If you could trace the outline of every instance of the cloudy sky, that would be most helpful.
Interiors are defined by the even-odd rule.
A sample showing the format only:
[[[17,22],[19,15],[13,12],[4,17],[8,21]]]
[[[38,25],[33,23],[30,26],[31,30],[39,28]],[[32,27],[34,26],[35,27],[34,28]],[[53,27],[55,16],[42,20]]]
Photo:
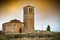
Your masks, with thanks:
[[[26,5],[30,5],[34,7],[35,7],[34,10],[34,18],[35,18],[34,22],[35,26],[34,24],[35,30],[43,30],[41,29],[46,30],[47,25],[50,25],[51,29],[51,31],[59,31],[60,32],[59,28],[60,30],[60,13],[59,15],[60,12],[59,7],[60,9],[60,5],[58,1],[44,0],[0,0],[0,30],[2,30],[2,24],[6,22],[8,22],[13,19],[17,19],[21,21],[22,23],[23,21],[23,15],[24,11],[23,13],[23,7],[28,6]]]

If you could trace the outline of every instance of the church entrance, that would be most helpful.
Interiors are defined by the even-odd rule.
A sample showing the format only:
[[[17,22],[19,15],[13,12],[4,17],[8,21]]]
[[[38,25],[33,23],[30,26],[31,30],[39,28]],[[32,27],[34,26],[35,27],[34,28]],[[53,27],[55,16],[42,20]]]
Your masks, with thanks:
[[[22,29],[20,27],[19,32],[20,33],[22,33]]]

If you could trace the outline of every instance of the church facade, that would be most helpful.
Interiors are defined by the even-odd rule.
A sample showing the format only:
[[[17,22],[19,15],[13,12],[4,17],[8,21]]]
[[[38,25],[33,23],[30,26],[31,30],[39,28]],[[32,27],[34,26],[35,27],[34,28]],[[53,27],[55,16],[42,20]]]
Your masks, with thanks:
[[[26,33],[30,33],[34,32],[34,7],[33,7],[29,5],[27,5],[27,6],[23,8],[24,14],[24,22],[20,22],[19,20],[15,19],[14,19],[9,22],[3,23],[2,26],[3,32],[6,34],[15,34]]]

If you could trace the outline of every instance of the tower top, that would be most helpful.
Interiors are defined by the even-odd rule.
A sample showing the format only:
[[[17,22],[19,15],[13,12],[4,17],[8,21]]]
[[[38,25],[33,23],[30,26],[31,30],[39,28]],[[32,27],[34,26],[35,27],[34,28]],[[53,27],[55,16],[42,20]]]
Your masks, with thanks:
[[[28,5],[23,8],[30,7],[35,8],[32,6]]]

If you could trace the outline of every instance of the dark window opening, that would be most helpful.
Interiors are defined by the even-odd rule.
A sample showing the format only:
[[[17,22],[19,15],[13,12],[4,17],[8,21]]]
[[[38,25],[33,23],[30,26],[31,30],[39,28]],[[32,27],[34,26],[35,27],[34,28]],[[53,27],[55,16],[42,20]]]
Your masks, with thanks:
[[[19,32],[20,33],[22,33],[22,29],[20,27]]]
[[[32,8],[29,8],[29,12],[32,12]]]

